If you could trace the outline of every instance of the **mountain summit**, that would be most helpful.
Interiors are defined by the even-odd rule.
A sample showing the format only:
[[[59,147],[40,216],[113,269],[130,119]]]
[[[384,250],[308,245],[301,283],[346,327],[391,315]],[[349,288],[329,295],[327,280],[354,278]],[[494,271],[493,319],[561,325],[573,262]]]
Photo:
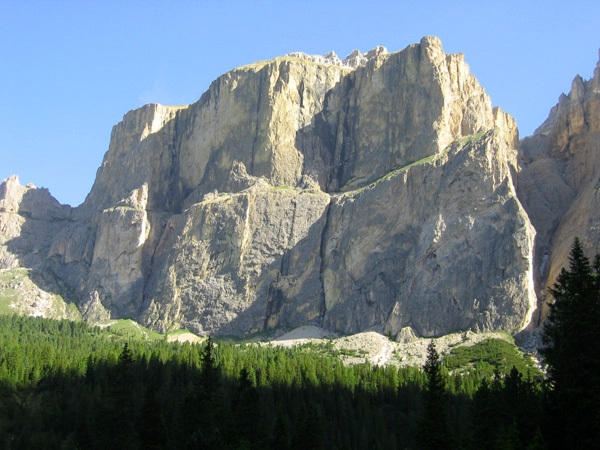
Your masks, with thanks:
[[[520,142],[514,119],[492,104],[461,55],[446,55],[438,38],[427,37],[395,54],[378,47],[364,55],[357,51],[341,61],[334,53],[319,57],[296,53],[232,70],[216,79],[197,102],[181,108],[151,104],[130,112],[113,129],[109,147],[87,200],[78,209],[58,204],[46,190],[20,186],[15,176],[5,180],[0,189],[0,288],[12,293],[13,305],[24,301],[10,275],[24,270],[37,287],[37,296],[59,295],[91,320],[128,317],[161,331],[184,327],[201,334],[245,335],[269,329],[313,324],[345,334],[372,329],[404,340],[414,336],[435,336],[461,330],[485,331],[503,329],[513,333],[536,327],[544,313],[545,287],[564,263],[575,234],[595,251],[599,251],[600,101],[600,68],[589,82],[576,77],[571,94],[562,97],[546,123],[531,137]]]

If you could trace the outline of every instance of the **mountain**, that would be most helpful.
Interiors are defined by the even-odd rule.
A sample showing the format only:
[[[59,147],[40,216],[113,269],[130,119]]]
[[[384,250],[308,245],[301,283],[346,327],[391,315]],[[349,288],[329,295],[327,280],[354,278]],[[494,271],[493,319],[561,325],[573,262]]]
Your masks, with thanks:
[[[458,331],[533,330],[544,317],[545,288],[565,262],[574,236],[581,237],[589,249],[598,252],[600,152],[598,148],[600,68],[589,82],[576,77],[571,94],[562,98],[535,135],[520,141],[514,118],[494,107],[460,55],[446,55],[438,38],[427,37],[395,54],[379,47],[363,55],[356,51],[343,61],[334,54],[319,57],[296,53],[238,68],[217,78],[197,102],[180,108],[151,104],[127,113],[112,133],[109,147],[86,201],[77,208],[61,205],[44,189],[21,186],[14,175],[0,186],[0,300],[24,311],[31,297],[20,291],[15,273],[26,274],[39,291],[34,295],[53,294],[76,306],[87,320],[128,317],[161,332],[184,327],[200,334],[243,335],[264,330],[313,324],[335,332],[377,331],[404,340],[417,336],[436,336]]]
[[[520,200],[527,211],[531,221],[537,232],[534,260],[537,291],[543,319],[546,313],[544,302],[547,287],[552,285],[562,267],[568,266],[568,258],[575,236],[580,238],[590,257],[600,252],[600,61],[595,68],[593,78],[585,82],[579,75],[573,80],[570,95],[561,95],[558,104],[552,109],[548,118],[535,132],[533,136],[523,139],[520,148],[520,170],[518,178],[518,191]]]

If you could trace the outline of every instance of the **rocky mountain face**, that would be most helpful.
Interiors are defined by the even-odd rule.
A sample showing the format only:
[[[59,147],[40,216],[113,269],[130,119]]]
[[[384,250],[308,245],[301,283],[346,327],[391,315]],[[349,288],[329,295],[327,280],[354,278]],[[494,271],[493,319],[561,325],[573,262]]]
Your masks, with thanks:
[[[518,176],[519,196],[537,232],[535,260],[535,276],[539,299],[544,300],[547,286],[552,284],[562,268],[568,265],[568,257],[574,237],[579,237],[591,256],[600,253],[600,60],[591,79],[585,82],[579,75],[573,80],[571,91],[568,95],[561,95],[559,102],[551,111],[545,123],[537,129],[533,136],[524,139],[521,144],[520,161],[521,169]],[[547,312],[542,308],[541,319]]]
[[[182,108],[151,104],[130,112],[113,129],[110,144],[88,198],[77,209],[58,204],[46,190],[20,186],[15,176],[0,185],[0,270],[7,274],[24,268],[54,282],[42,285],[75,304],[88,320],[129,317],[160,331],[184,327],[201,334],[245,335],[263,330],[312,324],[347,334],[371,329],[405,340],[415,336],[435,336],[462,330],[485,331],[503,329],[515,333],[538,324],[544,298],[544,287],[563,263],[575,234],[597,249],[600,152],[598,148],[600,68],[591,81],[577,80],[535,135],[519,143],[515,120],[492,104],[460,55],[446,55],[438,38],[427,37],[399,52],[389,54],[382,46],[366,54],[355,52],[343,61],[333,54],[318,58],[298,53],[236,69],[216,79],[198,102]]]

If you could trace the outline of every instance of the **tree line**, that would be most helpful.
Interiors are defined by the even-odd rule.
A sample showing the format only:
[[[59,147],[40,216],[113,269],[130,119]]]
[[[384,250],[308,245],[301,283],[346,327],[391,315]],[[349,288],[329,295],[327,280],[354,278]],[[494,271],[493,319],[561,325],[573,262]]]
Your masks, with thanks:
[[[111,448],[144,449],[215,448],[225,449],[366,448],[414,448],[417,444],[418,431],[427,403],[426,396],[427,374],[417,367],[374,367],[366,364],[346,366],[335,356],[316,352],[310,346],[287,348],[265,345],[207,341],[198,345],[123,339],[82,323],[13,316],[0,317],[0,333],[3,343],[0,349],[0,447],[10,449],[48,448],[57,449],[102,449]],[[447,394],[448,425],[458,446],[478,448],[478,436],[489,437],[489,431],[479,431],[473,420],[485,408],[498,409],[497,416],[512,424],[513,410],[496,408],[495,401],[476,403],[482,385],[476,374],[451,374],[442,366],[443,387]],[[516,383],[532,395],[518,398],[536,409],[540,405],[541,382],[517,372]],[[490,397],[503,395],[507,378],[500,371],[489,382]],[[529,424],[521,439],[529,439],[537,424]]]

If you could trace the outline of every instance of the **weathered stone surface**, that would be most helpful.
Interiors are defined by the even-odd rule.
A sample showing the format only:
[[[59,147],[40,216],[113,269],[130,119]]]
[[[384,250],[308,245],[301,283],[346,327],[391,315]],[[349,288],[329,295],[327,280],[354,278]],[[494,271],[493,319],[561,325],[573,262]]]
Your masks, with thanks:
[[[66,205],[62,205],[50,195],[47,189],[39,189],[32,185],[21,186],[17,176],[12,176],[0,183],[0,269],[20,267],[34,268],[39,266],[45,261],[52,238],[65,224],[69,223],[72,215],[72,209]]]
[[[331,64],[354,69],[360,66],[364,66],[370,60],[382,54],[388,53],[386,47],[378,46],[364,54],[358,50],[355,50],[351,53],[342,61],[333,51],[325,55],[311,55],[301,52],[296,52],[290,53],[285,56],[299,58],[314,62],[321,64]]]
[[[12,176],[0,183],[0,292],[0,299],[11,299],[4,307],[8,307],[17,313],[56,318],[64,317],[74,319],[80,316],[77,310],[69,307],[76,299],[71,294],[67,283],[48,270],[46,265],[49,250],[52,240],[61,230],[72,222],[72,209],[66,205],[62,205],[50,195],[47,189],[39,189],[32,185],[21,186],[17,176]]]
[[[316,137],[310,137],[304,140],[299,139],[298,132],[309,128],[315,115],[322,110],[325,96],[349,70],[336,66],[318,64],[294,58],[279,58],[274,60],[243,67],[230,72],[216,80],[198,102],[190,107],[181,118],[181,134],[179,144],[179,179],[184,193],[199,189],[201,196],[214,190],[225,191],[229,172],[236,161],[243,164],[251,176],[266,178],[272,186],[285,185],[294,187],[308,171],[306,165],[317,165],[315,171],[319,173],[326,170],[320,163],[319,154],[326,151]]]
[[[179,209],[183,199],[177,176],[176,126],[177,118],[188,107],[172,107],[155,104],[150,104],[128,113],[124,116],[123,121],[114,127],[112,131],[109,148],[97,173],[95,182],[90,193],[80,208],[80,213],[88,214],[106,209],[126,200],[138,190],[146,196],[144,201],[148,209],[161,211],[166,210],[170,211]]]
[[[17,314],[59,319],[81,320],[81,315],[71,298],[64,299],[62,295],[65,291],[65,287],[61,281],[52,276],[52,274],[34,269],[20,268],[0,269],[0,309],[4,314],[7,310]]]
[[[533,136],[523,140],[522,145],[521,171],[519,175],[519,195],[535,227],[538,231],[535,274],[539,299],[543,302],[548,287],[553,284],[561,268],[568,266],[568,258],[574,238],[579,236],[590,256],[600,252],[600,61],[594,72],[593,78],[586,82],[578,75],[573,81],[570,94],[561,96],[559,102],[551,111],[549,117]],[[546,309],[542,308],[542,320]]]
[[[478,330],[503,329],[517,331],[526,326],[535,307],[535,296],[531,271],[534,231],[516,197],[510,166],[515,163],[516,152],[510,148],[493,131],[458,141],[444,154],[397,171],[374,185],[339,197],[331,211],[326,234],[324,286],[326,308],[325,324],[348,334],[372,327],[395,335],[408,325],[419,335],[431,336],[469,328]],[[347,321],[347,311],[353,311],[353,321]]]
[[[87,299],[85,299],[79,304],[79,308],[83,317],[88,321],[94,323],[101,323],[110,320],[111,314],[104,306],[97,291],[91,291]]]
[[[69,219],[71,215],[71,208],[67,205],[62,205],[55,199],[50,194],[48,190],[44,188],[38,189],[33,185],[21,186],[17,175],[13,175],[0,184],[0,212],[18,214],[36,220],[58,220]]]
[[[58,204],[46,190],[20,186],[15,177],[0,184],[0,270],[35,269],[36,279],[57,280],[52,289],[67,289],[88,321],[129,316],[161,331],[184,327],[199,333],[242,335],[266,329],[314,324],[343,333],[371,330],[391,334],[401,341],[465,330],[483,331],[504,329],[515,333],[536,323],[545,285],[561,266],[576,233],[591,247],[600,242],[597,207],[599,188],[600,68],[589,82],[576,77],[570,96],[564,96],[536,135],[519,143],[515,120],[492,104],[460,55],[446,55],[438,38],[427,37],[399,52],[389,53],[381,46],[364,55],[357,51],[342,61],[334,54],[316,57],[298,53],[238,68],[218,78],[196,104],[182,107],[148,105],[128,113],[113,130],[110,145],[85,204],[75,209]]]
[[[268,187],[262,190],[216,195],[192,206],[182,214],[173,217],[167,225],[155,254],[155,260],[162,261],[150,279],[143,322],[165,329],[182,326],[201,333],[242,334],[261,330],[266,326],[290,326],[319,318],[321,314],[320,264],[319,251],[323,222],[323,213],[329,202],[329,195],[320,192]]]
[[[329,125],[333,147],[330,176],[327,186],[328,190],[350,190],[372,181],[395,168],[441,152],[457,138],[492,128],[494,119],[489,97],[471,74],[461,55],[445,55],[438,38],[426,37],[417,45],[410,46],[401,52],[379,56],[369,61],[367,65],[350,73],[331,94],[329,101],[332,110],[326,109],[324,119]]]

